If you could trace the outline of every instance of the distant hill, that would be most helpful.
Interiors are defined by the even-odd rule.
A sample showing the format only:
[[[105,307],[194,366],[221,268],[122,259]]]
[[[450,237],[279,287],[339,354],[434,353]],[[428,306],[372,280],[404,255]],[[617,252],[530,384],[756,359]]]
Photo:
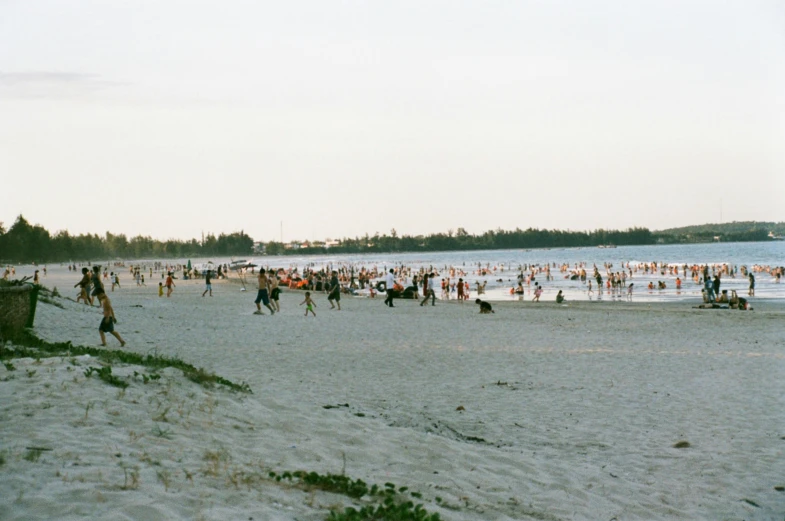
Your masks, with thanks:
[[[765,231],[765,234],[772,232],[779,235],[785,234],[785,222],[777,222],[735,221],[728,223],[713,223],[666,229],[653,232],[657,234],[674,235],[685,235],[696,234],[701,235],[710,233],[715,235],[722,234],[732,234],[756,232]]]
[[[785,223],[746,221],[738,222],[734,221],[729,223],[713,223],[675,228],[652,232],[659,243],[677,243],[710,242],[718,239],[725,242],[770,241],[769,235],[770,231],[777,235],[785,235]]]

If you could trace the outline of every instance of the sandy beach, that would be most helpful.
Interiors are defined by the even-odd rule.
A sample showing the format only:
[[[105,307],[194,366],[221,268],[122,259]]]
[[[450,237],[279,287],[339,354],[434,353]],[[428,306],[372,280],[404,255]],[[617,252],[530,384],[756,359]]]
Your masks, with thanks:
[[[279,314],[254,316],[255,285],[244,293],[234,281],[214,281],[214,297],[202,297],[203,281],[179,281],[171,299],[157,297],[157,278],[138,289],[125,273],[124,287],[110,294],[128,351],[173,356],[238,383],[248,383],[252,394],[199,386],[172,368],[145,382],[149,368],[114,363],[111,371],[131,384],[123,391],[85,373],[100,362],[87,356],[13,360],[0,370],[0,520],[99,519],[160,520],[323,520],[331,509],[364,504],[347,496],[272,479],[269,472],[300,471],[345,475],[372,484],[393,483],[422,495],[414,500],[446,520],[781,519],[785,516],[785,334],[785,303],[775,300],[753,300],[754,311],[699,310],[694,303],[556,302],[495,302],[493,315],[479,315],[477,305],[452,301],[424,307],[402,299],[390,310],[378,299],[343,297],[341,311],[331,311],[324,293],[315,294],[317,317],[304,317],[303,293],[284,290]],[[60,297],[62,308],[39,301],[34,332],[43,339],[98,346],[99,310]],[[63,267],[52,267],[41,283],[72,299],[78,277]],[[109,337],[109,349],[119,349],[118,341]]]

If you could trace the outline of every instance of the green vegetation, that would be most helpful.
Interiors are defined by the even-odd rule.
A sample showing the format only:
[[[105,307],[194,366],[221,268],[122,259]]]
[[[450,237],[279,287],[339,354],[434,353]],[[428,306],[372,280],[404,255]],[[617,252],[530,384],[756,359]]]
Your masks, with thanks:
[[[116,258],[177,258],[191,256],[226,256],[251,254],[253,249],[253,240],[241,231],[227,235],[221,234],[217,237],[209,234],[201,240],[180,241],[176,240],[159,241],[149,237],[139,236],[129,239],[123,234],[116,235],[108,232],[102,237],[96,234],[72,235],[66,230],[60,231],[53,235],[40,225],[32,225],[21,214],[7,232],[0,222],[0,261],[14,263],[37,262],[41,263]]]
[[[129,384],[125,381],[113,375],[111,366],[106,366],[101,368],[91,367],[84,371],[85,376],[89,378],[92,374],[96,374],[102,380],[111,385],[122,388],[127,388]]]
[[[328,248],[311,246],[294,249],[285,249],[282,243],[270,242],[265,245],[267,255],[294,254],[298,255],[317,254],[437,251],[456,251],[498,249],[547,248],[558,247],[587,247],[607,244],[624,245],[636,245],[655,244],[656,238],[647,228],[631,228],[623,231],[602,229],[589,232],[532,229],[507,231],[499,229],[495,231],[488,231],[480,235],[469,234],[465,229],[459,227],[457,231],[450,230],[446,233],[412,236],[399,236],[393,228],[390,235],[378,235],[342,239],[338,244]]]
[[[294,471],[280,473],[270,472],[269,477],[279,482],[286,480],[307,490],[316,489],[347,496],[353,499],[365,501],[367,504],[359,508],[348,507],[341,511],[332,510],[326,521],[440,521],[439,513],[428,513],[422,504],[415,504],[410,500],[409,496],[419,499],[423,496],[416,492],[411,492],[407,496],[408,487],[397,488],[393,483],[387,483],[382,487],[375,485],[369,486],[361,480],[353,480],[347,476],[333,474],[321,475],[315,472]]]
[[[785,236],[785,223],[761,222],[735,222],[733,223],[699,225],[653,232],[647,228],[636,227],[623,230],[565,231],[530,228],[510,230],[490,230],[480,234],[470,234],[463,228],[430,235],[399,236],[394,228],[387,234],[349,238],[344,238],[328,248],[323,242],[310,243],[298,248],[288,248],[283,243],[273,241],[263,244],[267,255],[294,255],[399,252],[452,251],[572,247],[593,247],[603,245],[645,245],[663,243],[687,243],[710,242],[718,235],[723,242],[739,241],[744,242],[769,240],[768,232]],[[131,238],[106,232],[103,237],[94,234],[72,236],[66,231],[60,231],[53,235],[39,225],[31,225],[21,214],[7,232],[0,222],[0,262],[57,262],[111,258],[172,258],[216,256],[249,255],[253,253],[254,240],[242,231],[216,237],[210,234],[200,240],[181,241],[175,240],[160,241],[141,236]]]
[[[715,223],[666,229],[656,233],[659,242],[668,243],[683,243],[712,242],[717,236],[723,242],[751,242],[772,240],[767,236],[771,232],[777,235],[785,235],[785,222],[757,222],[751,221],[735,222],[728,223]]]
[[[38,359],[46,357],[91,355],[108,364],[115,362],[146,367],[156,371],[169,367],[181,370],[187,378],[206,387],[211,387],[217,384],[224,386],[234,391],[252,393],[247,383],[237,384],[222,377],[208,372],[201,368],[197,368],[181,360],[155,355],[143,355],[131,352],[119,350],[108,350],[85,346],[75,346],[70,341],[50,343],[39,338],[29,331],[25,331],[13,339],[14,344],[10,345],[0,353],[0,360],[7,360],[17,358],[33,358]],[[111,366],[98,369],[90,367],[90,373],[85,376],[90,376],[94,373],[108,383],[121,387],[127,386],[126,382],[119,379],[111,374]]]

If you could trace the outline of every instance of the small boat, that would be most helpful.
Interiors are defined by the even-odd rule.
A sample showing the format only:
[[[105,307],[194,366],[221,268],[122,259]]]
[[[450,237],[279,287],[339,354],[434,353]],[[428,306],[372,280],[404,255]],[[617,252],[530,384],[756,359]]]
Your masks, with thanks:
[[[785,237],[784,237],[780,235],[776,235],[772,232],[769,232],[768,237],[772,240],[776,240],[780,241],[785,240]]]

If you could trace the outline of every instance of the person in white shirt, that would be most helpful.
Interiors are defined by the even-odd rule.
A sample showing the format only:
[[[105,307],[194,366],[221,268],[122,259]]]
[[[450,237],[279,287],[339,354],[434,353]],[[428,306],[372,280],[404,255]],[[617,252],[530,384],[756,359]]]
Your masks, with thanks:
[[[428,299],[431,298],[432,305],[435,305],[435,301],[436,297],[435,294],[435,290],[438,286],[435,273],[431,273],[428,279],[427,289],[423,292],[426,294],[424,298],[419,305],[424,306]]]
[[[386,276],[385,283],[387,296],[384,302],[388,307],[394,307],[393,302],[393,287],[395,283],[394,269],[390,269],[388,274]]]

